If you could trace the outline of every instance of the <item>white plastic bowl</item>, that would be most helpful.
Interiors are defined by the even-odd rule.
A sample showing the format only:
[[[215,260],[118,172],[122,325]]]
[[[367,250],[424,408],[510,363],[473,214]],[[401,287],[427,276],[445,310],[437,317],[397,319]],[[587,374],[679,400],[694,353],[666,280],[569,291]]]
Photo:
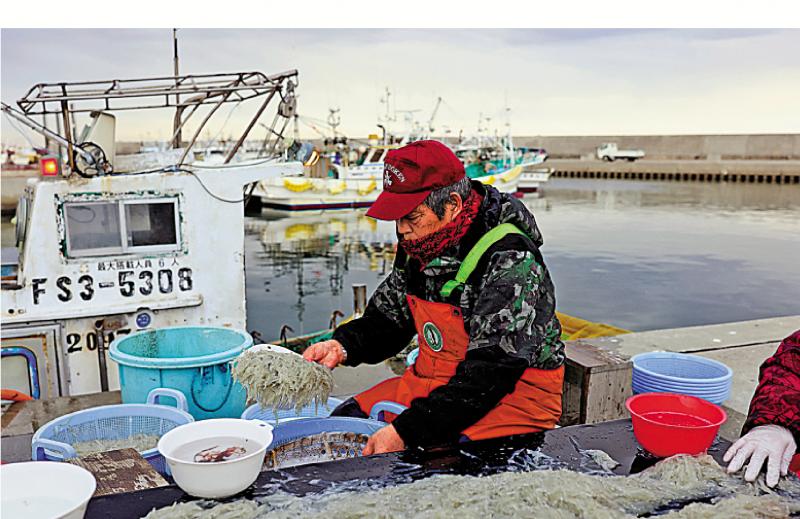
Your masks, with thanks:
[[[3,518],[44,519],[83,519],[89,501],[96,489],[96,481],[93,475],[84,468],[67,463],[42,461],[27,462],[6,464],[0,467],[0,477],[2,488],[2,495],[0,499],[0,514]]]
[[[258,420],[226,419],[209,419],[179,426],[164,434],[159,441],[157,447],[166,460],[176,484],[190,495],[203,498],[223,498],[243,491],[255,481],[261,469],[267,449],[272,442],[272,426],[265,422]],[[200,463],[174,457],[175,452],[188,443],[204,439],[218,437],[237,437],[255,442],[258,446],[257,450],[243,457],[227,461],[212,463]]]

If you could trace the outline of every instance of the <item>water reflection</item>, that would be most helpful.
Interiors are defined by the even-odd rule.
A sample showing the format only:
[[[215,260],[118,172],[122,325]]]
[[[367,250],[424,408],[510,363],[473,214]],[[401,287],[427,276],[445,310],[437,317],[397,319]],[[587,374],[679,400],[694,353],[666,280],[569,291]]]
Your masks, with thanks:
[[[265,212],[259,217],[246,219],[245,228],[246,237],[248,301],[248,327],[260,330],[265,337],[277,337],[276,331],[284,324],[291,326],[297,335],[329,326],[328,319],[335,310],[348,314],[352,312],[351,284],[365,283],[370,293],[390,270],[395,252],[394,224],[374,220],[365,216],[365,210],[330,211],[293,213],[273,211]]]
[[[544,256],[554,276],[559,309],[574,315],[635,330],[655,329],[800,314],[800,269],[796,266],[800,251],[800,186],[682,183],[557,179],[551,180],[541,194],[527,195],[522,201],[534,214],[545,236]],[[370,294],[391,268],[396,239],[392,222],[377,222],[365,216],[363,210],[312,213],[268,213],[247,219],[246,245],[247,263],[248,328],[261,330],[265,337],[277,337],[281,324],[289,324],[299,334],[327,327],[332,310],[352,313],[352,283],[366,283]]]

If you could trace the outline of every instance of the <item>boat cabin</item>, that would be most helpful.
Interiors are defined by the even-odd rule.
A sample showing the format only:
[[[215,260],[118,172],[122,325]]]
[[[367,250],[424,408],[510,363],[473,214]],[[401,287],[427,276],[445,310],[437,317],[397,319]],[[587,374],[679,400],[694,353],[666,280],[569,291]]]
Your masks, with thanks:
[[[156,152],[158,160],[172,165],[147,169],[141,156],[127,162],[114,154],[114,117],[106,110],[92,110],[91,123],[78,141],[48,132],[69,150],[61,178],[45,182],[29,179],[16,211],[16,246],[2,252],[2,386],[39,399],[117,389],[119,385],[117,365],[105,353],[114,338],[145,329],[181,325],[210,325],[245,329],[244,225],[243,202],[247,198],[245,187],[264,179],[302,173],[303,162],[284,162],[277,156],[200,167],[184,161],[192,146]],[[116,80],[92,90],[83,83],[75,96],[94,98],[104,103],[118,97],[143,98],[141,88],[155,96],[193,93],[195,98],[178,109],[192,108],[193,104],[218,103],[220,97],[235,99],[233,93],[266,95],[284,90],[282,104],[291,98],[286,89],[295,72],[269,77],[256,73],[169,78],[169,82],[139,79],[133,87]],[[39,130],[30,115],[48,113],[47,103],[69,99],[70,92],[54,94],[48,85],[37,85],[14,109],[4,104],[2,110],[30,127]]]

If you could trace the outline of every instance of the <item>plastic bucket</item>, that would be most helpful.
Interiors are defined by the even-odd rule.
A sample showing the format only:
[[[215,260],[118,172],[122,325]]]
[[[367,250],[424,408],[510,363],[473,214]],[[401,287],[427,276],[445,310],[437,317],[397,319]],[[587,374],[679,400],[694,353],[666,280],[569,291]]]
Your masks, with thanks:
[[[635,437],[642,447],[656,456],[666,457],[678,454],[688,454],[695,455],[705,452],[712,444],[720,427],[727,418],[725,411],[717,405],[696,397],[671,393],[648,393],[630,397],[625,404],[631,415]]]
[[[189,413],[197,420],[212,418],[239,418],[246,407],[246,390],[231,377],[231,361],[252,345],[252,338],[247,332],[220,327],[193,327],[173,327],[140,332],[116,339],[110,346],[109,356],[119,364],[119,375],[123,403],[144,403],[150,390],[159,387],[171,388],[182,392],[187,399]]]

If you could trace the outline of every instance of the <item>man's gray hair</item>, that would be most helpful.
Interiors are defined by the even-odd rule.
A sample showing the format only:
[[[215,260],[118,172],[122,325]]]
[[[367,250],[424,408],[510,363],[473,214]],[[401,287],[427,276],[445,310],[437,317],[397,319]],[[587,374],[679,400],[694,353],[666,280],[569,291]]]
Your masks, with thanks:
[[[470,193],[472,188],[470,179],[467,176],[455,183],[435,190],[430,193],[424,201],[423,204],[430,208],[436,214],[439,219],[442,219],[445,213],[445,204],[450,201],[450,194],[455,192],[461,197],[462,201],[466,200]]]

